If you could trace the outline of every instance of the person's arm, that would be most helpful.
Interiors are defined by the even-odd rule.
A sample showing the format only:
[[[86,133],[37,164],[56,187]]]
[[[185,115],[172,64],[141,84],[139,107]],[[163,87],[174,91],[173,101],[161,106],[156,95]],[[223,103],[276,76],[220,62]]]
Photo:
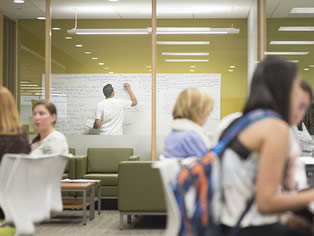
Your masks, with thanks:
[[[132,102],[131,106],[136,106],[138,103],[136,98],[131,89],[130,84],[126,83],[124,83],[124,86],[130,96]]]
[[[97,129],[100,128],[101,118],[103,111],[103,106],[100,104],[102,103],[98,104],[97,103],[96,114],[94,123],[93,128]]]
[[[97,129],[100,128],[100,124],[101,120],[99,119],[95,119],[95,121],[93,127],[93,128]]]
[[[270,123],[261,130],[260,147],[259,151],[260,155],[257,174],[256,193],[256,200],[259,211],[266,214],[283,212],[289,210],[297,210],[306,207],[310,202],[314,201],[314,190],[305,191],[301,193],[281,192],[279,188],[282,181],[284,167],[287,159],[289,143],[289,127],[281,121],[277,120]]]

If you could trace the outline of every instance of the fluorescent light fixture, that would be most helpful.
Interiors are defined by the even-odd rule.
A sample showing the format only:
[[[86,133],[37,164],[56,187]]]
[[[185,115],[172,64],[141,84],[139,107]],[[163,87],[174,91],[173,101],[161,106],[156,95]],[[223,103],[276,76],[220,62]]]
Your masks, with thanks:
[[[98,60],[100,58],[94,57],[90,58],[93,60]]]
[[[240,30],[236,28],[219,28],[199,27],[157,27],[157,34],[171,34],[169,35],[177,34],[184,34],[182,35],[191,34],[237,34],[241,31]],[[66,31],[70,34],[87,35],[133,35],[131,34],[138,35],[144,35],[151,34],[152,32],[152,28],[147,28],[113,29],[80,29],[74,28]]]
[[[146,29],[74,29],[76,28],[68,30],[66,31],[70,34],[85,35],[145,35],[149,34],[148,30]]]
[[[182,35],[190,34],[237,34],[241,31],[239,29],[233,28],[218,28],[200,27],[157,27],[157,34],[184,34]],[[151,32],[151,28],[147,28],[150,30]]]
[[[26,84],[31,82],[27,81],[20,81],[21,84],[27,83]]]
[[[105,64],[101,62],[99,63],[97,64],[99,65],[103,65]]]
[[[151,68],[152,66],[151,65],[147,65],[146,68]]]
[[[210,43],[210,41],[157,41],[157,45],[209,45]]]
[[[110,68],[108,67],[104,67],[104,70],[108,70]]]
[[[45,20],[47,18],[45,17],[38,17],[35,19],[41,20]]]
[[[52,30],[58,31],[62,29],[58,27],[54,27],[53,26]]]
[[[68,40],[72,39],[73,38],[68,36],[66,37],[64,38]]]
[[[228,72],[233,72],[234,70],[233,69],[229,69]]]
[[[84,46],[80,44],[76,44],[75,47],[82,47]]]
[[[113,74],[115,72],[108,72],[109,74]]]
[[[166,62],[208,62],[208,59],[165,59]]]
[[[181,53],[171,52],[162,52],[162,55],[169,56],[207,56],[210,54],[208,53],[201,53],[197,52],[196,54],[196,52],[192,53],[185,53],[179,52]]]
[[[87,54],[91,54],[91,52],[89,51],[87,51],[83,53]]]
[[[314,13],[314,8],[292,8],[290,12],[290,13],[297,14],[303,14],[301,13],[305,14],[303,13],[307,14],[310,13]]]
[[[308,52],[264,52],[265,55],[307,55],[310,53]]]
[[[270,45],[314,45],[314,41],[272,41],[271,40]]]
[[[152,72],[151,68],[149,71],[150,72]]]
[[[228,66],[233,69],[237,67],[233,65],[232,65]]]
[[[20,86],[25,87],[37,87],[40,85],[34,84],[23,84]]]
[[[309,65],[309,67],[313,68],[314,66],[314,65]]]
[[[295,63],[299,63],[299,60],[287,60],[290,62]]]
[[[314,27],[312,26],[301,26],[295,27],[290,26],[288,27],[279,27],[278,31],[314,31]]]
[[[193,69],[188,70],[191,72],[195,72],[195,70]]]
[[[196,66],[195,65],[191,65],[190,68],[195,68]]]
[[[305,71],[308,71],[310,69],[308,68],[304,68]]]
[[[24,0],[14,0],[14,3],[21,4],[25,3],[24,2]]]

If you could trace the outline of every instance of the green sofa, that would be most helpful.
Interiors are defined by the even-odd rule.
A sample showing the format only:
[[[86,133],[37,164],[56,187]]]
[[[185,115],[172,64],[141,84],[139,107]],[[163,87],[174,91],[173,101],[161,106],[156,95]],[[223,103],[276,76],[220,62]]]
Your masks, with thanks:
[[[166,215],[167,211],[163,188],[160,173],[158,169],[152,168],[152,161],[138,161],[134,162],[130,161],[127,161],[120,163],[119,167],[118,200],[118,209],[120,213],[120,229],[123,229],[124,225],[123,221],[126,214],[128,217],[128,224],[131,220],[131,215]]]
[[[73,157],[74,158],[69,158],[62,178],[65,179],[67,178],[74,179],[76,178],[76,173],[75,175],[76,170],[75,167],[76,161],[75,163],[75,158]],[[69,153],[73,155],[74,157],[75,155],[75,149],[73,148],[69,148]]]
[[[101,186],[102,198],[118,198],[118,167],[120,162],[130,160],[137,160],[140,158],[137,156],[133,156],[133,148],[88,148],[87,152],[87,156],[76,156],[76,179],[90,179],[101,180]]]

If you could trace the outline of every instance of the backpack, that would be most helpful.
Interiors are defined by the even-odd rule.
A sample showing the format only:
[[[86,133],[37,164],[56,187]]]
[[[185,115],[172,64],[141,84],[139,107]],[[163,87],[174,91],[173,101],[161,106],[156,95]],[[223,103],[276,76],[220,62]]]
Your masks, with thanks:
[[[225,136],[212,148],[208,152],[205,156],[188,166],[182,166],[180,171],[177,176],[175,183],[172,189],[176,199],[177,204],[179,208],[181,218],[181,222],[179,236],[198,236],[202,235],[207,236],[221,236],[225,235],[221,232],[220,227],[214,220],[213,211],[213,197],[214,193],[212,173],[213,161],[216,159],[221,157],[224,151],[239,133],[250,125],[263,119],[272,117],[276,118],[280,118],[280,116],[272,111],[259,109],[248,113],[235,122],[227,132]],[[227,236],[235,236],[239,231],[241,222],[244,217],[254,202],[254,196],[247,202],[246,207],[237,222],[236,226],[231,231]],[[192,203],[194,204],[192,213],[188,202]]]

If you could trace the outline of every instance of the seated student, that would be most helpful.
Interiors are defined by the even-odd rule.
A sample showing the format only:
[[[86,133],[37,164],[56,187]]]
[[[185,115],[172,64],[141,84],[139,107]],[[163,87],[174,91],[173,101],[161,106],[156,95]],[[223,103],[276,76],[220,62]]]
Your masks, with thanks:
[[[243,111],[243,115],[255,109],[268,109],[278,114],[282,118],[267,118],[253,124],[241,132],[232,142],[222,155],[221,162],[217,159],[216,164],[221,164],[221,176],[216,177],[221,179],[223,188],[223,198],[216,196],[216,206],[222,204],[222,208],[215,214],[225,233],[230,232],[243,212],[249,199],[255,198],[254,202],[242,221],[238,236],[252,235],[256,236],[273,235],[279,236],[284,235],[311,235],[308,224],[298,223],[300,218],[290,219],[290,225],[280,225],[278,220],[281,213],[306,208],[314,199],[314,190],[293,193],[280,191],[284,175],[285,167],[292,155],[291,145],[290,126],[294,124],[294,118],[298,110],[299,102],[298,95],[301,89],[300,85],[301,81],[295,64],[274,57],[266,59],[258,65],[254,74],[251,86],[250,93]],[[235,119],[227,125],[221,136],[222,138],[237,119]],[[289,226],[299,224],[303,229],[294,229]]]
[[[293,132],[300,144],[302,151],[301,155],[304,156],[312,156],[313,148],[313,141],[304,124],[302,121],[304,118],[306,112],[310,106],[311,105],[312,97],[312,91],[311,87],[306,81],[302,81],[301,86],[301,92],[299,96],[300,99],[299,112],[298,116],[295,117],[296,122],[294,122],[298,125],[293,126]],[[300,127],[300,130],[297,128]]]
[[[32,118],[34,127],[39,133],[33,140],[31,146],[32,150],[31,155],[50,154],[67,154],[69,149],[68,146],[67,141],[64,135],[60,132],[55,129],[55,125],[57,117],[57,111],[55,106],[53,103],[45,101],[38,101],[33,107],[33,111]]]
[[[206,122],[210,113],[213,108],[213,99],[203,90],[196,88],[188,88],[181,92],[178,97],[172,114],[174,120],[172,124],[172,132],[165,138],[164,154],[165,158],[169,157],[184,158],[193,156],[196,157],[202,157],[209,149],[211,145],[209,138],[205,135],[202,127]]]
[[[28,154],[30,151],[30,146],[28,141],[28,137],[20,122],[18,113],[16,108],[16,104],[12,95],[10,91],[6,88],[0,86],[0,164],[2,158],[5,153],[21,153]],[[4,219],[4,215],[0,207],[0,219]]]

